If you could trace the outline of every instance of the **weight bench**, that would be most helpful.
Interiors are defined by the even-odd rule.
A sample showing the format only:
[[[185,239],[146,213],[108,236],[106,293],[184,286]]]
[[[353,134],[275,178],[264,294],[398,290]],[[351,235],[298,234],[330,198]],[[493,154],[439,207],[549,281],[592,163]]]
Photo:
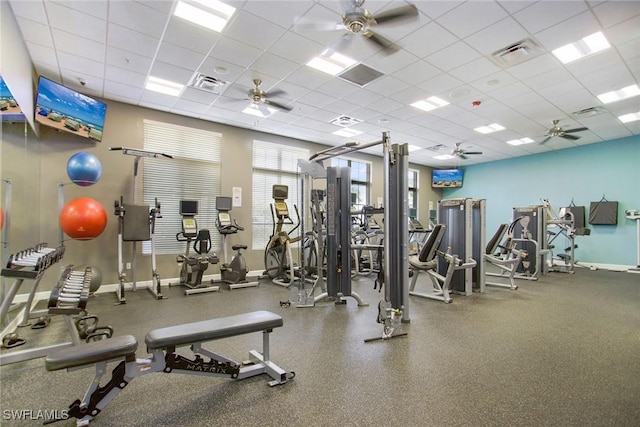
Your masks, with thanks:
[[[45,366],[48,371],[52,371],[64,369],[73,370],[95,365],[96,374],[82,400],[78,399],[69,406],[68,416],[78,418],[77,425],[86,425],[102,411],[110,401],[136,377],[156,372],[192,374],[196,375],[223,376],[238,380],[261,374],[268,374],[273,379],[268,384],[272,386],[283,384],[295,376],[295,372],[284,370],[270,360],[269,349],[269,335],[274,329],[283,325],[282,316],[266,311],[256,311],[248,313],[157,329],[151,331],[146,334],[145,341],[149,355],[143,359],[136,359],[137,341],[134,336],[129,335],[83,344],[51,354],[45,360]],[[202,344],[209,341],[247,334],[254,332],[263,332],[263,349],[261,353],[254,350],[250,351],[250,361],[241,364],[203,348]],[[107,363],[118,362],[111,374],[111,378],[104,386],[100,386],[101,377],[106,373]],[[195,357],[191,359],[175,352],[178,347],[189,347]],[[207,362],[201,355],[210,358]]]
[[[417,255],[410,255],[409,260],[410,268],[413,274],[412,281],[409,288],[409,295],[438,300],[447,303],[451,303],[452,299],[450,295],[450,284],[456,270],[475,267],[477,264],[475,260],[470,259],[466,262],[462,262],[458,255],[446,253],[439,250],[446,229],[446,225],[442,224],[436,224]],[[433,287],[433,293],[423,293],[415,291],[416,282],[420,272],[426,272],[432,281]],[[447,270],[444,276],[437,271],[438,267],[437,256],[444,258],[447,263]]]

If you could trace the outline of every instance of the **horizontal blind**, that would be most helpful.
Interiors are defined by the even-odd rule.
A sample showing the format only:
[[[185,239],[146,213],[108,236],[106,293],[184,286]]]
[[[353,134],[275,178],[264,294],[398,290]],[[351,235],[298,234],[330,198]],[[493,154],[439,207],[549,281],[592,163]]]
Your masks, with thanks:
[[[297,221],[293,204],[300,206],[299,197],[297,169],[298,159],[308,160],[309,156],[309,150],[285,145],[254,140],[253,148],[252,211],[252,250],[264,250],[273,231],[273,221],[270,206],[273,202],[272,195],[272,188],[274,184],[288,185],[288,197],[287,202],[293,221]]]
[[[199,229],[209,229],[212,239],[212,250],[221,252],[221,238],[215,226],[217,213],[215,206],[216,196],[220,195],[220,170],[222,133],[214,132],[147,120],[144,120],[144,149],[171,155],[174,159],[160,158],[143,158],[143,193],[144,203],[154,207],[156,198],[160,203],[162,218],[157,219],[154,239],[157,254],[183,254],[186,249],[186,243],[176,241],[176,234],[182,231],[182,218],[179,212],[180,200],[198,200],[198,214],[196,218]],[[143,253],[151,254],[150,242],[143,242]]]

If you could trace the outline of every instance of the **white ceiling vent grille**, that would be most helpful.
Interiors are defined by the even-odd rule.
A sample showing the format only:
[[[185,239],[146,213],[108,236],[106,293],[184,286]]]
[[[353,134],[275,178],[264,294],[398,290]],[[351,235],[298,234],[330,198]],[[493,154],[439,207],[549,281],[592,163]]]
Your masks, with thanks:
[[[432,146],[424,148],[427,150],[434,151],[438,151],[443,148],[446,147],[442,144],[439,144]]]
[[[363,64],[358,64],[351,67],[336,76],[341,79],[357,85],[363,87],[385,74],[379,71],[367,66]]]
[[[493,60],[499,65],[509,67],[527,61],[536,57],[543,53],[543,51],[537,43],[532,39],[528,38],[501,49],[493,53],[492,56]]]
[[[344,127],[348,127],[362,122],[362,120],[344,115],[343,115],[329,121],[329,123],[338,126]]]
[[[606,112],[607,110],[604,108],[600,106],[596,106],[573,112],[572,114],[575,118],[580,119],[586,118],[601,114]]]
[[[197,73],[188,85],[189,86],[198,89],[210,92],[216,94],[220,94],[220,90],[227,82],[201,73]]]

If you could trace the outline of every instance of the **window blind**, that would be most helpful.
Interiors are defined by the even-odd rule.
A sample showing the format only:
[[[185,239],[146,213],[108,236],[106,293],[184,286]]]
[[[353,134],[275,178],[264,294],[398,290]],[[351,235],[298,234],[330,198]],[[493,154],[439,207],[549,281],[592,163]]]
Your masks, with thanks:
[[[215,206],[216,196],[220,195],[220,170],[222,137],[221,133],[192,128],[148,120],[143,120],[144,136],[144,150],[172,155],[174,159],[160,158],[143,158],[143,203],[154,207],[156,198],[161,204],[162,218],[157,219],[154,238],[156,254],[180,254],[185,252],[187,243],[176,241],[176,234],[182,230],[182,218],[179,212],[180,200],[198,200],[198,214],[196,218],[199,229],[209,229],[212,237],[212,249],[221,253],[222,241],[215,225],[217,213]],[[151,254],[150,242],[143,242],[143,254]]]
[[[270,206],[273,202],[272,195],[272,187],[276,184],[288,185],[288,197],[287,202],[290,214],[294,222],[297,221],[293,204],[300,206],[299,181],[297,174],[298,170],[298,159],[308,160],[310,150],[302,148],[262,141],[254,140],[253,144],[252,211],[252,250],[264,250],[269,240],[273,230],[273,221]]]

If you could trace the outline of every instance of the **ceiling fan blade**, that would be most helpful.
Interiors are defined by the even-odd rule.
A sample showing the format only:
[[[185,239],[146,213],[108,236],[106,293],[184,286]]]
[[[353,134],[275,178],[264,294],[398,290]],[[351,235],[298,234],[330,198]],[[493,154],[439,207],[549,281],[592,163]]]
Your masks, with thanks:
[[[265,96],[268,97],[278,96],[282,96],[286,95],[286,92],[280,89],[275,89],[265,93]]]
[[[266,102],[265,100],[265,103],[256,103],[256,105],[258,109],[263,115],[265,117],[269,116],[271,113],[265,104]]]
[[[269,100],[264,100],[264,104],[277,108],[281,110],[287,111],[291,111],[293,109],[292,108],[276,102]]]
[[[327,21],[320,22],[311,20],[307,18],[300,18],[295,21],[293,27],[295,31],[301,32],[322,31],[333,31],[340,30],[344,29],[343,25],[339,22]]]
[[[482,152],[476,152],[466,151],[462,154],[469,155],[481,155],[484,153]]]
[[[460,157],[460,158],[465,160],[468,158],[465,156],[466,155],[462,153],[457,156]]]
[[[571,140],[576,140],[582,138],[579,136],[563,134],[558,136],[560,136],[560,137]]]
[[[540,142],[540,145],[542,145],[549,141],[551,138],[551,136],[547,136],[545,139]]]
[[[347,47],[351,42],[353,38],[353,33],[348,32],[344,34],[338,39],[329,46],[329,49],[339,53],[345,51]]]
[[[386,54],[390,54],[395,52],[399,49],[397,45],[393,44],[391,41],[380,35],[368,30],[368,31],[361,33],[368,40],[372,42],[383,49],[382,52]]]
[[[417,18],[419,14],[416,5],[407,5],[400,7],[396,8],[385,11],[378,14],[373,17],[377,24],[383,24],[391,22],[395,22],[406,21],[411,20]]]
[[[577,128],[565,130],[562,131],[566,134],[567,133],[572,133],[584,131],[588,130],[588,128],[584,127],[580,127],[582,128]]]

